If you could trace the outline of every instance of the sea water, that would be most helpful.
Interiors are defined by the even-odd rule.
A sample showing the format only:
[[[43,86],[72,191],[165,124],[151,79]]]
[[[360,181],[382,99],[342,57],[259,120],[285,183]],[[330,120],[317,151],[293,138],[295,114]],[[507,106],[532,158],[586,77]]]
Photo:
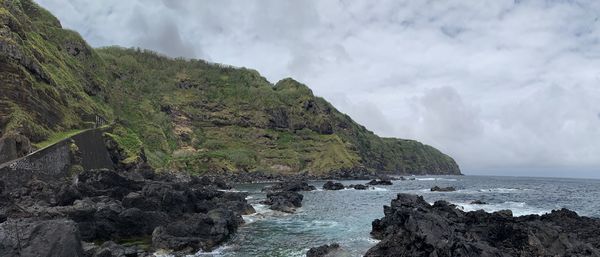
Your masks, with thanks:
[[[430,203],[440,200],[446,200],[467,211],[482,209],[491,212],[506,209],[512,210],[514,215],[543,214],[554,209],[567,208],[585,216],[600,217],[600,180],[577,179],[469,176],[415,176],[413,180],[393,181],[394,185],[388,186],[376,186],[368,190],[345,189],[338,191],[329,191],[319,190],[308,192],[301,192],[304,196],[303,205],[295,214],[286,214],[270,210],[259,202],[266,197],[260,189],[270,184],[243,184],[234,186],[236,190],[249,192],[248,200],[257,210],[256,214],[244,216],[246,223],[240,227],[236,235],[223,246],[210,253],[199,252],[196,256],[232,256],[247,257],[254,256],[285,257],[304,256],[309,248],[335,242],[341,245],[344,256],[361,256],[378,241],[370,237],[371,221],[383,216],[383,205],[389,205],[398,193],[408,193],[421,195]],[[456,188],[456,192],[431,192],[430,188],[437,185],[441,187],[452,186]],[[339,181],[346,185],[364,183],[369,181]],[[476,199],[489,203],[484,205],[469,204]],[[312,182],[317,188],[321,188],[324,182]]]

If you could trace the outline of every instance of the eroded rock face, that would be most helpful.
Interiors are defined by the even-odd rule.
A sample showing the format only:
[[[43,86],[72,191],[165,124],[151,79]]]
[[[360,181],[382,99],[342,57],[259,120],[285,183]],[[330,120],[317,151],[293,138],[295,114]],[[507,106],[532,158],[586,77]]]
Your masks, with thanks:
[[[10,134],[3,136],[0,140],[0,164],[5,162],[19,158],[24,156],[33,151],[31,144],[28,138],[24,136],[16,134]]]
[[[373,221],[372,236],[382,240],[367,252],[365,256],[422,256],[426,257],[477,256],[499,256],[503,257],[514,256],[600,256],[600,233],[597,229],[600,224],[600,220],[579,216],[574,212],[564,209],[540,216],[536,215],[513,217],[511,212],[487,213],[483,211],[463,212],[447,202],[439,201],[430,206],[420,195],[398,194],[397,198],[392,201],[390,206],[384,206],[385,217]]]

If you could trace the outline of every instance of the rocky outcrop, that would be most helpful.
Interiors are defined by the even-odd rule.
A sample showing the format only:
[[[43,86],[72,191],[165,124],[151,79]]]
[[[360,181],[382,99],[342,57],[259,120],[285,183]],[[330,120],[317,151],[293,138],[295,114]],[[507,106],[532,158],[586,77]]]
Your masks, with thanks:
[[[0,164],[9,161],[22,157],[28,154],[33,151],[32,145],[27,137],[21,135],[15,134],[11,134],[5,135],[0,139]]]
[[[366,184],[369,185],[393,185],[393,183],[388,179],[373,179]]]
[[[296,192],[290,191],[282,191],[280,192],[268,193],[266,200],[261,202],[264,204],[270,205],[270,209],[288,213],[292,213],[296,211],[296,209],[302,206],[303,195]]]
[[[357,185],[351,184],[353,185],[349,185],[348,188],[352,188],[356,190],[365,190],[369,188],[369,186],[360,184],[355,184]]]
[[[328,181],[323,185],[323,189],[326,190],[341,190],[345,188],[345,187],[342,183],[330,181]]]
[[[82,247],[80,241],[92,242],[117,241],[146,237],[151,249],[164,248],[174,250],[178,253],[193,253],[199,249],[210,250],[232,236],[243,221],[240,215],[253,213],[254,209],[246,202],[244,193],[224,192],[217,189],[228,186],[218,179],[193,177],[184,181],[169,175],[145,175],[135,172],[117,172],[105,169],[85,171],[70,179],[49,181],[33,180],[21,186],[14,186],[0,193],[0,214],[4,215],[6,221],[2,225],[10,238],[18,235],[9,231],[11,222],[20,222],[35,227],[35,233],[54,240],[54,234],[65,234],[61,239],[61,244],[45,239],[31,246],[33,250],[43,252],[48,250],[50,254],[41,256],[81,256]],[[92,256],[139,256],[135,255],[121,254],[125,252],[143,255],[142,249],[107,244],[90,246],[86,244],[85,253]],[[52,249],[61,250],[62,244],[70,244],[67,248],[78,253],[54,253]],[[41,226],[37,224],[71,224],[71,227],[65,226],[65,230],[57,230],[48,225]],[[72,246],[69,242],[72,236],[78,245]],[[25,248],[21,247],[20,253],[26,253]],[[10,247],[14,253],[18,248]]]
[[[443,187],[435,186],[430,189],[431,192],[452,192],[457,190],[455,188],[450,186],[448,187]]]
[[[372,221],[372,237],[382,240],[367,252],[364,256],[409,256],[440,257],[463,256],[499,256],[504,257],[515,256],[600,256],[600,233],[597,229],[600,224],[599,219],[578,216],[575,212],[565,209],[557,210],[545,215],[531,215],[513,218],[511,211],[505,212],[487,213],[483,211],[465,212],[444,201],[438,201],[431,205],[420,196],[405,194],[398,194],[397,198],[392,201],[390,206],[384,206],[385,217]]]
[[[340,245],[336,243],[335,243],[328,245],[324,245],[316,247],[310,248],[306,255],[306,257],[323,257],[332,256],[331,254],[340,249]]]
[[[286,180],[286,181],[275,183],[274,185],[268,186],[262,189],[262,191],[272,192],[283,191],[290,191],[294,192],[305,191],[312,191],[316,189],[313,185],[310,185],[305,181]]]

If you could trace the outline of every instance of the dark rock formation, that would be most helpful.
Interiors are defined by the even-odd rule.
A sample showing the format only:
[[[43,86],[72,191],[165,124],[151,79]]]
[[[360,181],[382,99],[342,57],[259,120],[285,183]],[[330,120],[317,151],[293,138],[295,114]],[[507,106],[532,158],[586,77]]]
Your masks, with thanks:
[[[393,185],[393,184],[390,180],[386,179],[378,179],[380,180],[373,179],[366,184],[369,185]]]
[[[296,208],[303,206],[301,203],[303,199],[303,195],[296,192],[290,191],[283,191],[281,192],[267,193],[267,199],[261,203],[265,204],[270,205],[270,209],[284,212],[291,213],[295,212]]]
[[[306,257],[324,257],[328,256],[332,253],[340,248],[340,244],[334,243],[329,245],[324,245],[316,247],[310,248],[306,255]]]
[[[0,224],[0,256],[6,257],[37,256],[48,256],[57,257],[62,256],[83,257],[83,252],[80,235],[74,221],[63,219],[47,220],[25,219],[17,219],[8,221]]]
[[[0,256],[15,256],[18,252],[14,249],[19,249],[20,253],[37,253],[23,256],[87,256],[142,256],[146,253],[140,247],[120,246],[110,242],[100,246],[85,244],[85,252],[82,248],[81,242],[118,241],[140,238],[147,238],[150,249],[165,248],[191,254],[199,249],[209,250],[228,239],[243,221],[241,215],[253,213],[254,209],[245,201],[246,193],[222,192],[216,188],[229,187],[222,181],[215,178],[203,178],[193,177],[187,180],[180,180],[169,175],[158,175],[138,174],[134,171],[130,172],[117,172],[109,170],[92,170],[83,172],[70,179],[48,181],[32,180],[23,185],[11,185],[10,190],[0,193],[0,212],[3,222],[0,229],[0,237],[11,237],[0,243],[10,245],[0,248]],[[8,239],[21,237],[27,244],[20,247]],[[299,204],[299,201],[291,199],[291,204]],[[19,230],[12,229],[15,221]],[[61,228],[56,228],[55,224],[60,224]],[[58,242],[53,241],[58,234]],[[77,241],[76,246],[69,241]],[[150,181],[144,177],[155,178]],[[2,254],[5,248],[8,252]],[[15,231],[22,231],[18,235]]]
[[[430,191],[435,192],[452,192],[457,190],[455,188],[450,186],[451,187],[443,187],[435,186],[431,188]]]
[[[391,201],[391,205],[384,208],[385,217],[373,221],[371,235],[382,241],[368,251],[365,256],[422,256],[426,257],[479,256],[485,257],[498,256],[504,257],[515,256],[600,256],[600,233],[597,229],[600,225],[600,219],[581,217],[574,212],[565,209],[554,211],[548,214],[513,217],[511,211],[505,212],[487,213],[483,211],[465,212],[444,201],[438,201],[433,205],[428,204],[420,195],[398,194],[397,198]]]
[[[345,187],[342,183],[330,181],[328,181],[323,185],[323,189],[326,190],[340,190],[345,188]]]
[[[262,191],[268,191],[272,192],[281,191],[291,191],[295,192],[302,191],[312,191],[316,189],[314,186],[310,185],[306,182],[305,181],[301,181],[285,180],[287,181],[280,182],[275,184],[271,186],[268,186],[262,189]]]

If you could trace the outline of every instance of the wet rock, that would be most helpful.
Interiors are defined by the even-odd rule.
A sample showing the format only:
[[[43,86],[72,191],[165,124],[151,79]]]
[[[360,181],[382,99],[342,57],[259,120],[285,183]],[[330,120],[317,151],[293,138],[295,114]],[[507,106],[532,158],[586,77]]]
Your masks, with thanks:
[[[352,188],[356,190],[366,190],[370,187],[369,186],[360,184],[355,184],[357,185],[352,184],[348,186],[348,188]]]
[[[435,192],[452,192],[457,190],[455,188],[450,186],[451,187],[443,187],[435,186],[431,188],[430,191]]]
[[[270,209],[284,212],[291,213],[295,212],[297,208],[302,206],[303,195],[296,192],[288,191],[284,191],[282,192],[268,193],[266,200],[261,203],[265,204],[270,205]]]
[[[373,221],[371,234],[374,238],[382,240],[367,252],[364,256],[435,256],[440,257],[465,256],[600,256],[600,234],[596,229],[600,224],[600,219],[581,217],[571,211],[564,209],[540,216],[536,215],[513,217],[511,212],[503,211],[488,214],[482,210],[470,212],[465,212],[444,201],[438,201],[431,205],[420,196],[405,194],[398,194],[397,198],[392,201],[390,206],[384,206],[384,218]]]
[[[340,245],[336,243],[335,243],[328,245],[324,245],[316,247],[310,248],[306,255],[306,257],[324,257],[331,256],[331,252],[332,253],[337,250],[340,249]]]
[[[326,190],[340,190],[345,188],[345,187],[342,183],[330,181],[328,181],[323,185],[323,189]]]
[[[386,179],[377,179],[379,180],[373,179],[366,184],[369,185],[391,185],[393,184],[390,180]]]

